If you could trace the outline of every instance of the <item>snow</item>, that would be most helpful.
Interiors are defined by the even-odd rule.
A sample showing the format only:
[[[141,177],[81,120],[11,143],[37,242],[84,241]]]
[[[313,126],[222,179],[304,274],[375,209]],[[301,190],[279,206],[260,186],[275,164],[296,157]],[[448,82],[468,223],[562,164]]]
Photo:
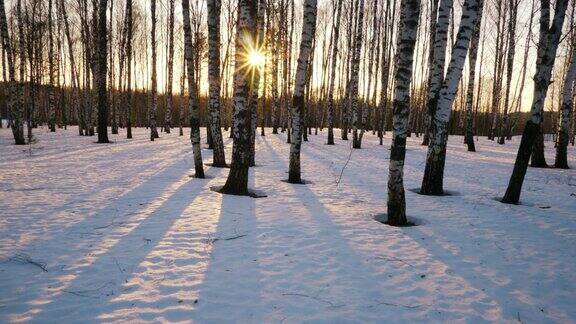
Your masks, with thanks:
[[[495,200],[504,193],[515,157],[518,139],[502,146],[480,137],[476,153],[468,153],[459,136],[450,136],[444,187],[454,195],[439,197],[422,196],[407,190],[407,213],[419,226],[398,229],[376,222],[373,217],[386,211],[386,190],[390,141],[388,134],[382,147],[371,133],[366,134],[362,150],[353,150],[345,170],[351,143],[337,140],[335,146],[325,146],[325,131],[303,144],[302,170],[306,185],[286,184],[289,148],[284,134],[257,136],[257,167],[250,169],[250,185],[269,195],[259,199],[222,195],[209,189],[224,183],[228,169],[206,168],[207,179],[194,179],[189,137],[162,133],[160,139],[150,143],[146,129],[134,129],[134,140],[126,140],[124,132],[111,136],[114,144],[96,144],[94,137],[79,137],[75,127],[53,133],[37,128],[38,142],[31,146],[14,146],[8,128],[0,131],[0,322],[281,322],[576,322],[576,170],[528,169],[520,205],[505,205]],[[418,189],[422,177],[426,151],[418,138],[409,138],[405,175],[407,189]],[[575,147],[569,147],[569,164],[576,168]],[[226,131],[224,135],[229,162],[231,142]],[[554,157],[552,143],[546,142],[549,161]],[[211,150],[201,152],[208,163],[211,159]]]

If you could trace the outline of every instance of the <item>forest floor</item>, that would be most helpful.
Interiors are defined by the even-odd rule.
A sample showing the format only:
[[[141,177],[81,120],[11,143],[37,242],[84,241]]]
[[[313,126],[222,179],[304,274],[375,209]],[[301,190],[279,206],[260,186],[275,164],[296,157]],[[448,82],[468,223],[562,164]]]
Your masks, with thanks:
[[[409,322],[482,321],[535,323],[576,322],[576,170],[528,169],[520,206],[498,203],[506,187],[515,158],[518,139],[502,146],[480,137],[476,153],[467,152],[460,136],[450,136],[444,186],[451,195],[439,197],[422,196],[412,191],[420,186],[427,152],[418,138],[409,138],[405,169],[407,212],[419,226],[397,229],[377,222],[372,217],[386,211],[386,200],[390,133],[380,147],[376,136],[367,133],[361,150],[350,150],[350,141],[327,147],[324,132],[303,144],[302,169],[307,185],[286,184],[289,147],[284,134],[257,136],[257,166],[250,169],[250,186],[268,195],[261,199],[223,195],[209,189],[224,183],[228,170],[206,166],[207,179],[191,179],[192,159],[189,136],[179,137],[176,130],[151,143],[146,129],[135,129],[135,139],[126,141],[124,131],[111,137],[113,144],[95,144],[96,137],[79,137],[75,127],[49,134],[45,128],[34,130],[39,139],[32,147],[12,145],[10,130],[0,129],[0,322],[140,322],[144,321],[195,322]],[[570,165],[576,168],[576,149],[569,147]],[[550,164],[555,152],[550,141],[545,150]],[[232,142],[225,132],[228,161]],[[202,150],[205,161],[211,162],[211,150]]]

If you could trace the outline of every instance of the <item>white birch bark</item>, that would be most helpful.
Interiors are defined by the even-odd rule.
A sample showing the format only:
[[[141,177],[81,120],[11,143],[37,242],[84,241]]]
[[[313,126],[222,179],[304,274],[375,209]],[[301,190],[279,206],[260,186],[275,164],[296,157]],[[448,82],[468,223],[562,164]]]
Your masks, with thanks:
[[[8,27],[5,10],[4,0],[0,0],[0,28],[2,47],[6,54],[8,69],[9,84],[6,88],[7,107],[8,111],[12,118],[12,122],[11,126],[16,145],[23,145],[25,144],[23,132],[23,114],[22,107],[16,103],[18,95],[17,94],[17,86],[16,86],[14,54],[12,50],[11,41],[8,31]]]
[[[150,141],[154,141],[155,138],[159,138],[156,122],[158,101],[157,86],[157,62],[156,39],[156,0],[150,0],[151,8],[151,48],[152,64],[151,81],[151,103],[149,113]]]
[[[448,42],[448,33],[450,22],[450,13],[452,10],[453,4],[453,0],[440,0],[440,2],[437,13],[438,15],[435,30],[436,31],[433,44],[432,64],[429,68],[429,78],[427,102],[429,119],[428,120],[428,134],[424,135],[430,136],[432,125],[431,126],[432,119],[437,108],[438,96],[444,80],[445,65],[446,57],[446,50]]]
[[[441,88],[437,95],[436,110],[433,115],[431,121],[431,127],[430,142],[428,147],[427,160],[421,191],[422,194],[439,195],[443,195],[443,179],[447,141],[448,137],[448,127],[454,99],[462,74],[463,67],[465,62],[473,31],[477,21],[478,13],[479,9],[477,0],[467,0],[464,2],[460,25],[455,43],[452,49],[451,60]]]
[[[328,103],[327,110],[328,128],[328,132],[327,145],[334,145],[334,134],[333,130],[334,124],[334,89],[336,81],[336,71],[338,55],[338,46],[340,29],[340,21],[342,4],[343,0],[338,0],[336,11],[336,17],[334,21],[334,25],[332,30],[333,36],[333,47],[331,61],[331,76],[328,81],[329,82],[328,89]]]
[[[188,85],[189,99],[189,116],[191,131],[190,137],[192,146],[196,178],[204,178],[203,162],[202,161],[200,137],[200,127],[198,97],[194,69],[195,65],[193,60],[194,58],[192,38],[192,33],[190,23],[190,9],[189,0],[182,0],[183,30],[184,28],[184,45],[186,64],[187,69],[186,69]]]
[[[395,226],[407,226],[405,195],[403,181],[403,174],[406,149],[406,140],[407,136],[410,111],[409,107],[410,103],[410,86],[412,79],[412,71],[414,51],[419,20],[420,4],[420,0],[402,0],[400,14],[400,24],[396,42],[397,48],[395,60],[394,75],[395,84],[394,95],[393,131],[389,167],[388,190],[388,219],[387,224]]]
[[[531,108],[530,117],[524,129],[513,171],[505,194],[502,200],[503,203],[518,204],[523,183],[531,153],[533,147],[541,127],[543,108],[549,85],[566,12],[568,0],[557,0],[552,25],[550,26],[550,0],[541,0],[539,38],[537,53],[536,72],[534,76],[534,93]]]
[[[567,149],[569,138],[570,122],[572,118],[573,102],[573,95],[574,83],[576,76],[576,44],[573,44],[571,51],[571,59],[568,70],[566,74],[563,86],[561,112],[561,118],[558,130],[558,140],[556,149],[555,166],[557,168],[567,169],[569,167],[567,161]]]
[[[466,109],[465,142],[466,143],[469,151],[474,152],[475,148],[473,129],[473,121],[474,113],[473,109],[474,95],[476,72],[476,67],[479,41],[480,37],[480,30],[482,22],[482,18],[484,2],[483,0],[478,0],[478,19],[474,29],[470,45],[469,62],[469,74],[466,97],[466,101],[465,105]]]
[[[166,107],[164,125],[164,130],[167,134],[171,132],[172,122],[173,96],[173,77],[174,55],[174,20],[175,0],[169,0],[168,32],[168,46],[167,69],[167,83],[166,87],[167,91],[166,96]]]
[[[358,15],[356,26],[356,30],[352,60],[350,86],[350,101],[351,99],[350,111],[352,119],[353,135],[353,143],[352,147],[357,149],[361,148],[361,140],[359,137],[358,131],[363,127],[361,118],[358,111],[359,105],[359,80],[360,56],[362,45],[363,24],[364,10],[364,0],[359,0]]]
[[[248,104],[250,92],[253,86],[252,81],[254,77],[254,69],[250,68],[248,63],[249,49],[254,45],[255,39],[256,1],[246,0],[240,0],[238,6],[235,51],[234,94],[234,110],[232,134],[233,138],[233,147],[231,168],[226,183],[220,192],[239,195],[248,195],[248,177],[250,150],[251,108]]]
[[[220,75],[220,24],[221,0],[208,0],[207,4],[208,10],[208,25],[209,69],[208,73],[209,83],[209,103],[210,125],[213,149],[213,166],[218,167],[222,167],[226,166],[223,141],[221,130],[220,105],[220,86],[221,82]]]
[[[108,107],[107,84],[107,57],[108,53],[107,40],[107,23],[106,18],[107,0],[100,0],[99,3],[98,10],[97,27],[95,32],[96,36],[96,49],[95,53],[96,67],[95,69],[96,73],[95,83],[96,88],[97,100],[98,124],[97,128],[98,132],[98,143],[109,143],[107,129],[109,111]]]
[[[302,28],[302,33],[300,45],[300,50],[297,65],[294,86],[294,92],[292,102],[292,138],[290,150],[289,175],[288,182],[293,183],[302,183],[300,159],[303,126],[304,94],[304,90],[306,83],[307,70],[309,67],[309,62],[312,50],[312,44],[314,41],[316,28],[317,0],[305,0],[304,5],[304,22]]]

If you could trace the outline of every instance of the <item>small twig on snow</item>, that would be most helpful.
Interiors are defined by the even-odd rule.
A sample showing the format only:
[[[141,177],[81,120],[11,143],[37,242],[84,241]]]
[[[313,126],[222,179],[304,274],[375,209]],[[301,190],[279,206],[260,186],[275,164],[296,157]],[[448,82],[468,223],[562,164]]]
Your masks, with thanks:
[[[345,305],[337,305],[332,302],[328,300],[312,296],[304,294],[296,293],[284,293],[281,295],[286,296],[295,296],[304,297],[316,300],[317,301],[322,302],[331,306],[332,307],[341,307]]]
[[[30,256],[24,253],[19,253],[9,258],[8,261],[13,261],[18,262],[24,264],[31,264],[36,266],[43,270],[44,272],[48,272],[47,268],[47,264],[44,262],[37,261],[33,260]]]

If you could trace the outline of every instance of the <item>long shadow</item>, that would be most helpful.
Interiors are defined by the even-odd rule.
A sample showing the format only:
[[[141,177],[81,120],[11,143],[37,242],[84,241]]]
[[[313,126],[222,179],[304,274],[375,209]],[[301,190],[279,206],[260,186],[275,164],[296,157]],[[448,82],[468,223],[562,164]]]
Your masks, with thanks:
[[[34,246],[56,251],[57,258],[48,262],[48,273],[40,273],[33,267],[21,265],[25,275],[6,272],[7,278],[0,287],[4,293],[1,303],[18,305],[7,316],[18,316],[24,314],[35,314],[50,305],[61,305],[61,300],[66,300],[65,296],[76,296],[78,291],[88,291],[96,289],[93,293],[101,297],[101,291],[112,287],[111,292],[118,283],[115,280],[113,285],[93,281],[102,275],[94,273],[100,271],[119,271],[112,257],[128,249],[130,244],[142,247],[142,251],[149,251],[154,241],[145,235],[156,237],[169,227],[172,221],[178,217],[180,211],[188,205],[206,182],[188,178],[189,167],[184,160],[180,160],[101,210],[96,214],[68,228],[64,237],[57,237],[35,242]],[[29,254],[36,260],[41,260],[41,250]],[[27,295],[21,295],[17,292],[24,286],[28,287]],[[146,255],[138,251],[133,257],[138,258]],[[42,307],[36,307],[40,300],[46,305]],[[66,244],[61,242],[75,242],[75,244]],[[8,261],[7,265],[15,266]],[[94,220],[102,217],[102,221]]]
[[[441,230],[433,231],[423,228],[418,228],[406,233],[414,239],[420,239],[426,242],[426,248],[431,255],[449,266],[453,273],[463,277],[474,286],[480,288],[502,306],[505,318],[515,320],[519,317],[539,322],[544,320],[569,321],[576,316],[572,303],[573,292],[576,288],[576,276],[573,271],[576,266],[576,255],[571,248],[564,245],[566,238],[525,223],[525,215],[515,212],[508,216],[502,215],[498,219],[481,217],[487,214],[494,213],[494,209],[485,208],[476,211],[478,217],[449,217],[453,215],[466,215],[470,213],[469,206],[452,204],[445,213],[433,221],[437,223],[451,222],[450,226],[443,226]]]
[[[183,158],[174,161],[164,169],[158,172],[142,183],[132,188],[127,192],[111,201],[106,205],[96,211],[92,210],[87,207],[80,208],[75,207],[76,201],[90,199],[90,192],[75,197],[75,201],[49,211],[52,215],[70,210],[77,215],[89,214],[75,224],[62,224],[63,230],[61,234],[65,237],[71,239],[82,239],[91,237],[93,238],[102,235],[106,230],[105,226],[111,223],[120,223],[124,221],[132,215],[138,214],[138,211],[146,207],[150,202],[150,200],[157,197],[171,185],[183,177],[189,170],[189,166],[185,159]],[[62,239],[62,237],[42,237],[44,238],[26,242],[19,245],[13,254],[22,253],[27,253],[27,245],[36,245],[45,246],[56,242]],[[50,260],[48,267],[58,264],[60,260]],[[34,227],[34,223],[29,226]]]
[[[465,246],[437,243],[442,239],[426,230],[417,228],[406,232],[413,240],[426,242],[425,248],[433,258],[448,266],[447,273],[459,276],[475,288],[480,289],[502,308],[502,318],[516,320],[521,312],[527,318],[538,318],[548,311],[555,320],[565,321],[576,315],[565,312],[572,307],[568,303],[549,302],[549,301],[570,299],[568,290],[541,289],[545,287],[559,287],[572,284],[570,279],[566,281],[563,276],[572,276],[570,261],[554,260],[553,245],[535,244],[533,248],[509,251],[505,247],[513,248],[506,244],[515,238],[510,234],[525,233],[527,229],[522,229],[521,221],[505,222],[498,225],[493,224],[483,225],[468,217],[460,217],[455,219],[435,219],[434,222],[460,222],[444,229],[441,237],[448,237],[463,242]],[[447,215],[466,215],[470,213],[470,206],[459,204],[453,200],[441,200],[435,199],[430,207],[444,209]],[[488,267],[484,263],[509,257],[528,260],[533,259],[542,261],[524,267],[516,265],[510,260],[504,260],[512,266]],[[473,207],[479,215],[503,210],[492,205],[486,207],[482,205]],[[544,234],[544,242],[556,241],[561,237],[555,237],[557,233],[542,232],[540,227],[534,237],[538,237]],[[462,232],[449,232],[451,228],[470,229],[464,237],[456,239]],[[489,245],[479,249],[484,251],[477,254],[471,251],[479,247],[475,243]],[[368,194],[378,199],[371,190],[363,190],[364,195]],[[534,282],[536,287],[525,287],[524,282]],[[473,249],[467,254],[461,254],[463,249]],[[521,212],[515,206],[512,215]],[[539,300],[537,296],[546,296],[547,300]],[[483,301],[478,305],[492,307]],[[486,259],[478,261],[478,256]],[[463,200],[456,196],[455,200]],[[416,201],[412,203],[426,204]],[[419,196],[416,200],[423,201]]]
[[[316,185],[308,186],[293,186],[300,200],[323,230],[315,236],[321,236],[325,231],[327,239],[333,239],[337,251],[347,251],[342,259],[352,264],[354,268],[371,268],[371,275],[361,274],[366,278],[375,278],[369,281],[380,283],[380,291],[375,292],[379,300],[372,302],[378,305],[382,299],[395,300],[413,300],[410,310],[416,309],[419,313],[418,318],[437,318],[438,320],[461,319],[480,321],[493,318],[491,314],[498,311],[500,305],[491,299],[467,277],[459,276],[447,279],[442,269],[452,272],[449,265],[428,252],[417,235],[406,235],[414,230],[399,230],[381,225],[360,214],[353,218],[347,217],[345,222],[346,228],[335,224],[331,217],[331,213],[312,190]],[[356,242],[356,246],[362,251],[367,246],[365,254],[345,243],[350,240],[337,233],[348,232],[347,236]],[[389,243],[383,244],[378,242],[378,231],[373,228],[382,228],[383,240]],[[375,265],[366,264],[360,254],[383,262],[367,262]],[[471,313],[460,309],[473,304],[477,312]],[[358,199],[354,197],[339,197],[351,205],[350,199]],[[428,275],[433,281],[425,280],[420,274]],[[359,192],[359,196],[372,195],[372,192],[364,193]],[[386,272],[394,274],[394,279],[388,278]],[[318,165],[322,164],[314,160],[310,162]],[[374,251],[384,252],[382,256]],[[331,254],[325,250],[323,254]],[[423,302],[432,298],[431,302]],[[515,319],[513,315],[508,319]],[[366,209],[359,206],[360,210]],[[317,166],[311,168],[317,170]]]
[[[273,321],[285,320],[298,322],[313,319],[325,321],[378,321],[387,309],[386,302],[399,302],[377,283],[386,281],[388,272],[371,265],[373,256],[362,253],[350,245],[348,239],[342,235],[343,228],[333,221],[330,212],[311,189],[309,185],[283,185],[296,195],[286,194],[290,198],[284,211],[285,217],[273,216],[274,210],[268,210],[268,217],[275,221],[260,239],[259,244],[266,271],[270,276],[266,278],[266,291],[278,309],[271,316]],[[281,160],[275,148],[265,141],[268,152],[273,160]],[[316,305],[312,310],[310,304]],[[406,267],[402,263],[398,267]]]
[[[242,319],[254,323],[263,322],[260,316],[265,308],[260,294],[261,286],[261,279],[258,256],[256,252],[257,231],[256,214],[256,199],[249,197],[226,195],[222,195],[221,211],[216,231],[211,239],[212,248],[210,261],[199,289],[199,296],[192,316],[195,322],[229,322]],[[250,169],[249,187],[253,187],[254,181],[254,168]]]
[[[150,253],[184,211],[197,197],[200,192],[206,189],[207,180],[198,179],[187,179],[171,196],[160,204],[145,218],[127,232],[113,238],[92,257],[80,264],[67,269],[68,274],[64,274],[51,283],[52,295],[44,298],[48,299],[35,312],[34,321],[45,322],[53,318],[75,298],[90,298],[97,299],[99,306],[106,307],[114,296],[127,290],[123,286],[131,276],[130,270],[134,272],[134,268],[122,267],[118,263],[137,265]],[[73,319],[76,312],[85,312],[87,309],[76,309],[71,311],[66,315]]]

